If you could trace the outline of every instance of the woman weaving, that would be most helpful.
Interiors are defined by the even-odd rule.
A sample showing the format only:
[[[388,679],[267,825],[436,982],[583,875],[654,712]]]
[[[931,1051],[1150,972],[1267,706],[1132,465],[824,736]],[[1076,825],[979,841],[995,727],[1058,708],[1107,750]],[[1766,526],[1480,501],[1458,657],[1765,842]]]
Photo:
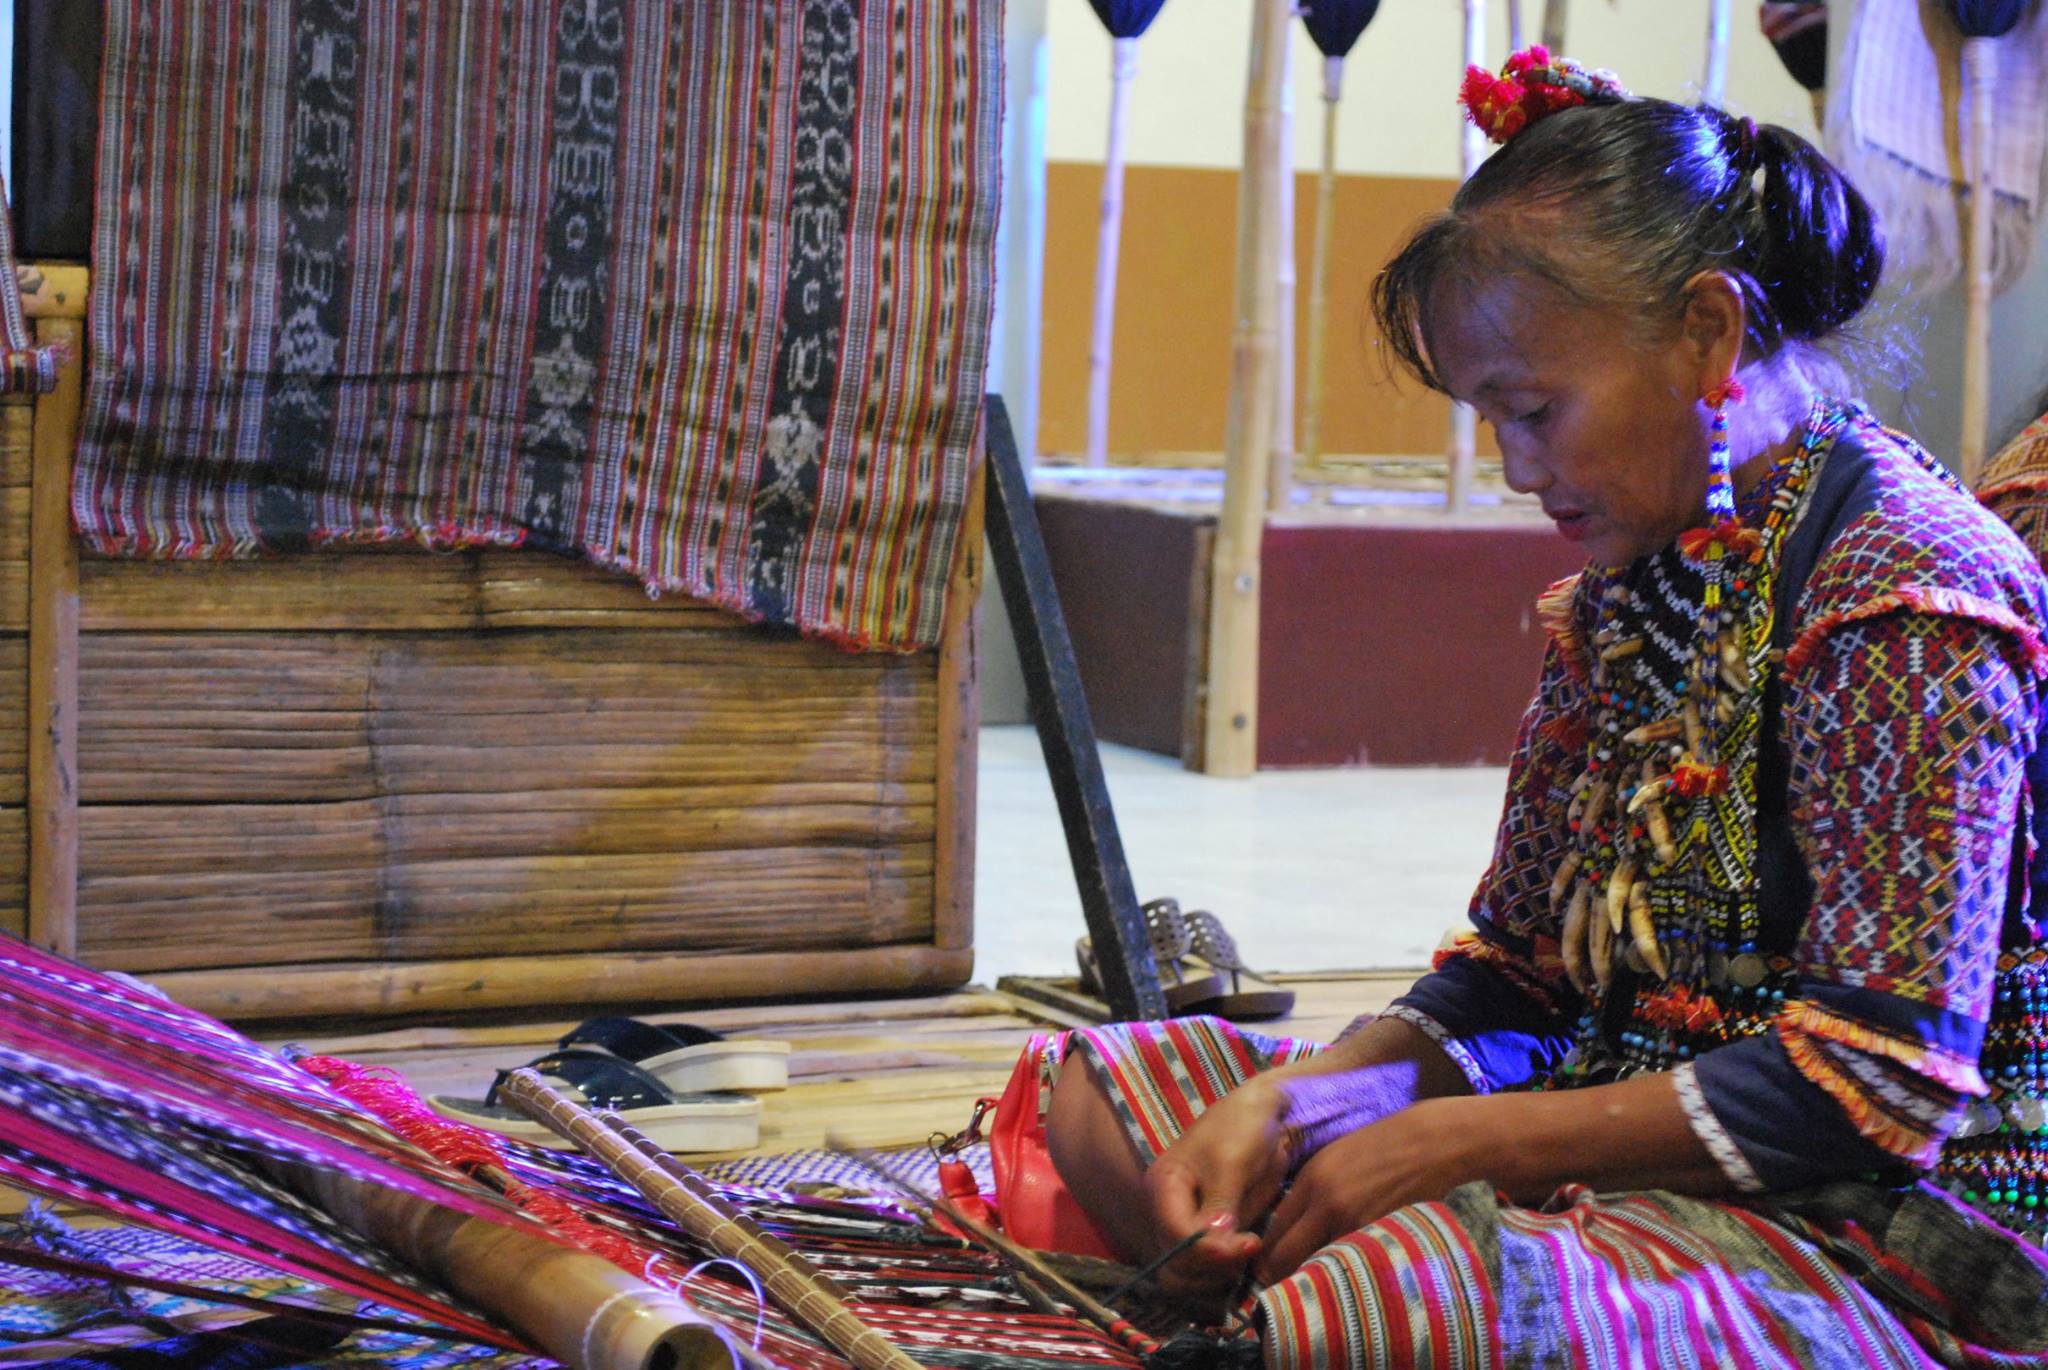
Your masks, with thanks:
[[[2028,768],[2048,665],[2042,573],[2021,544],[1920,449],[1845,401],[1819,348],[1868,302],[1883,264],[1880,234],[1863,199],[1810,145],[1786,130],[1647,98],[1536,49],[1466,83],[1467,110],[1503,147],[1379,277],[1375,309],[1394,353],[1429,385],[1475,406],[1498,432],[1508,484],[1535,497],[1591,564],[1544,597],[1547,661],[1519,737],[1496,847],[1463,936],[1396,1005],[1320,1050],[1197,1020],[1076,1032],[1046,1122],[1058,1172],[1113,1245],[1138,1258],[1207,1232],[1166,1269],[1187,1296],[1256,1291],[1268,1364],[2039,1365],[2048,1352],[2042,1029],[2048,974],[2028,910]]]

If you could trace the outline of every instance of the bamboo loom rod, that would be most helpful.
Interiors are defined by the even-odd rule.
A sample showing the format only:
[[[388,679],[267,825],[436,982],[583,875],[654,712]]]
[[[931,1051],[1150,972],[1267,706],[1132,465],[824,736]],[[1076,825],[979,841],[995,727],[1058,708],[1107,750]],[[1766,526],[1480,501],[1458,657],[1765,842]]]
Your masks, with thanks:
[[[1296,178],[1294,172],[1294,44],[1291,25],[1288,40],[1282,44],[1283,64],[1280,92],[1280,144],[1282,159],[1278,184],[1280,208],[1275,267],[1277,327],[1276,391],[1273,417],[1274,431],[1268,481],[1268,508],[1282,511],[1291,504],[1295,455],[1297,284],[1296,253]]]
[[[1279,231],[1278,181],[1283,165],[1277,114],[1292,0],[1254,0],[1244,127],[1243,171],[1240,177],[1233,319],[1232,378],[1226,439],[1224,499],[1211,560],[1212,597],[1205,677],[1208,688],[1204,726],[1203,767],[1209,774],[1243,776],[1256,770],[1260,558],[1277,385],[1277,295],[1275,242]]]
[[[1962,68],[1969,110],[1967,134],[1969,235],[1966,246],[1966,302],[1960,461],[1963,482],[1975,486],[1985,463],[1988,431],[1995,197],[1992,162],[1996,136],[1994,105],[1998,72],[1997,39],[1968,37],[1962,43]]]
[[[83,331],[77,317],[43,316],[33,321],[38,344],[62,344],[67,350],[55,390],[35,399],[31,455],[30,594],[28,625],[28,774],[29,872],[27,929],[30,940],[68,957],[77,955],[78,830],[77,773],[79,550],[71,523],[71,484],[80,413],[83,363]]]
[[[1554,55],[1564,52],[1569,8],[1569,0],[1545,0],[1545,4],[1541,35],[1541,41]]]
[[[1112,80],[1108,138],[1101,192],[1096,275],[1089,359],[1089,393],[1086,461],[1097,468],[1107,463],[1110,392],[1115,306],[1123,201],[1124,174],[1132,84],[1136,68],[1138,39],[1120,36],[1112,42]]]
[[[612,1113],[592,1113],[553,1088],[535,1071],[524,1069],[506,1075],[500,1093],[518,1110],[584,1150],[719,1255],[738,1262],[759,1277],[778,1305],[863,1370],[919,1370],[918,1364],[863,1321],[844,1299],[842,1290],[819,1274],[805,1259],[711,1195],[708,1185],[679,1162],[664,1157],[647,1139]]]
[[[1732,21],[1732,0],[1709,0],[1709,20],[1702,94],[1704,103],[1717,107],[1725,104]]]
[[[1304,465],[1313,472],[1322,461],[1326,374],[1325,351],[1328,319],[1329,259],[1334,227],[1338,122],[1345,59],[1339,56],[1327,56],[1323,66],[1323,135],[1311,272],[1306,399],[1302,451]]]
[[[1469,405],[1454,403],[1452,408],[1447,470],[1446,511],[1454,515],[1468,511],[1476,464],[1477,416]],[[1464,0],[1464,66],[1485,66],[1486,0]],[[1469,179],[1484,157],[1485,141],[1483,133],[1460,110],[1462,179]]]

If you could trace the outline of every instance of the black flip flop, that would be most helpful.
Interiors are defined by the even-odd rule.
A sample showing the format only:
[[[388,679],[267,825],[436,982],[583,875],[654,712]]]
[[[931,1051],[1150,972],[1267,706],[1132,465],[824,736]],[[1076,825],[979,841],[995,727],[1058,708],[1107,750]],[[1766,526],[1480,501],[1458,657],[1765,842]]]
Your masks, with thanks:
[[[747,1150],[759,1143],[760,1103],[752,1097],[734,1094],[677,1094],[652,1074],[629,1061],[600,1050],[573,1048],[544,1055],[526,1067],[576,1092],[591,1108],[610,1109],[666,1150],[684,1152]],[[441,1116],[531,1144],[563,1150],[575,1147],[545,1126],[498,1102],[499,1087],[511,1071],[501,1071],[482,1101],[436,1094],[426,1101]]]
[[[677,1094],[716,1091],[756,1092],[787,1088],[790,1045],[785,1041],[726,1038],[720,1033],[688,1023],[657,1024],[627,1017],[609,1016],[590,1019],[559,1039],[561,1048],[594,1047],[640,1066]]]

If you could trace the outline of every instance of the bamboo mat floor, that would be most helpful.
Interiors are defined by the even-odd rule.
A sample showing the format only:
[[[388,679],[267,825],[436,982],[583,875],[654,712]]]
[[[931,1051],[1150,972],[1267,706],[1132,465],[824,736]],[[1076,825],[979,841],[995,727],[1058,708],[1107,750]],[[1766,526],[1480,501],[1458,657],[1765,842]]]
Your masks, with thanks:
[[[726,1034],[788,1040],[792,1046],[789,1090],[764,1095],[761,1140],[752,1151],[704,1156],[763,1155],[820,1147],[829,1132],[861,1147],[913,1146],[937,1131],[964,1128],[979,1097],[999,1094],[1029,1036],[1052,1025],[1053,1011],[1007,993],[974,987],[938,996],[730,1007],[641,1015],[655,1022],[690,1021]],[[566,1019],[398,1028],[337,1035],[264,1035],[268,1046],[290,1041],[308,1050],[392,1069],[422,1094],[445,1093],[481,1097],[497,1071],[539,1057],[575,1024]],[[1358,1013],[1381,1009],[1413,981],[1415,971],[1343,971],[1272,975],[1298,995],[1293,1015],[1256,1030],[1328,1042]]]

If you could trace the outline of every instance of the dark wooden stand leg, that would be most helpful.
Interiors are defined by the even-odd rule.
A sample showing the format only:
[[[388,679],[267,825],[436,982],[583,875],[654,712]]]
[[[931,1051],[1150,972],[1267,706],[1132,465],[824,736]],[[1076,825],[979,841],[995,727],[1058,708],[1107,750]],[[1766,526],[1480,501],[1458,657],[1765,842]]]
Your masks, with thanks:
[[[1000,396],[988,395],[984,413],[988,475],[987,530],[998,580],[1013,626],[1030,703],[1062,819],[1085,918],[1101,974],[1103,992],[1115,1019],[1164,1019],[1167,1015],[1157,968],[1120,839],[1078,670],[1007,412]]]

